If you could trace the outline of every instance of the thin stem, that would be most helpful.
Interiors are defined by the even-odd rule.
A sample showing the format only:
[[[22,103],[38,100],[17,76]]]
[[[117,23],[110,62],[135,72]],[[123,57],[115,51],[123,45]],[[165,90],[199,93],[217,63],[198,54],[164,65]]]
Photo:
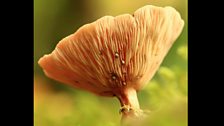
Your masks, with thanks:
[[[128,118],[136,118],[138,114],[141,110],[139,104],[136,90],[133,88],[126,88],[122,90],[121,90],[117,96],[120,102],[121,106],[120,113],[121,111],[122,116],[122,120],[126,120]]]
[[[140,108],[139,102],[138,99],[136,90],[133,88],[126,88],[124,89],[123,89],[117,93],[117,96],[120,102],[121,106],[120,113],[121,111],[122,116],[121,121],[122,125],[126,125],[125,126],[128,124],[128,126],[137,125],[136,123],[140,123],[142,121],[139,121],[145,117],[145,113]]]
[[[126,106],[124,105],[131,107],[131,108],[140,109],[138,100],[136,90],[132,88],[127,88],[123,89],[120,93],[121,94],[117,96],[121,104],[121,106]]]

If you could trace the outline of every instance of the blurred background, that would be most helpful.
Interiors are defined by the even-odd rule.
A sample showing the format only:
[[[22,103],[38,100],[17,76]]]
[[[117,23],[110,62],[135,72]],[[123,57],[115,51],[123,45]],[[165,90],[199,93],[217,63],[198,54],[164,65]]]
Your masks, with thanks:
[[[34,0],[34,125],[37,126],[119,126],[121,115],[119,115],[119,110],[120,106],[119,101],[115,98],[109,98],[99,97],[85,91],[75,89],[50,79],[45,76],[42,70],[37,63],[39,58],[46,54],[52,53],[57,43],[63,38],[75,32],[78,28],[87,23],[90,23],[106,15],[110,15],[115,16],[126,13],[132,14],[137,9],[148,4],[159,6],[171,6],[177,9],[180,13],[185,22],[185,25],[183,31],[173,46],[164,60],[160,68],[154,77],[144,89],[138,93],[139,101],[142,109],[147,109],[152,111],[149,118],[144,125],[157,126],[187,126],[187,108],[188,98],[187,83],[188,85],[187,68],[188,35],[187,30],[188,26],[187,11],[187,0],[78,0]]]

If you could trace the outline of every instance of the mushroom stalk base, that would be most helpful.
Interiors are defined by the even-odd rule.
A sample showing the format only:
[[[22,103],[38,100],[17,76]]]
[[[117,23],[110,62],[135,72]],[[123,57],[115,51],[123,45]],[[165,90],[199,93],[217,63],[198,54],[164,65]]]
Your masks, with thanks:
[[[140,109],[139,102],[138,103],[137,93],[135,89],[131,88],[125,88],[127,89],[123,89],[117,96],[119,100],[121,105],[120,112],[122,114],[121,123],[123,125],[129,125],[131,124],[132,126],[134,121],[136,123],[143,119],[146,115],[144,111]]]

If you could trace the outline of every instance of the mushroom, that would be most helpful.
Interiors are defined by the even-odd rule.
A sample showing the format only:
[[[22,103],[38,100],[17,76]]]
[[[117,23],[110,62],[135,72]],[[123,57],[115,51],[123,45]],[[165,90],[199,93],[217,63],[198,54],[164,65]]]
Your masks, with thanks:
[[[111,97],[115,96],[119,99],[121,106],[120,112],[122,113],[122,119],[129,118],[134,118],[142,116],[144,112],[140,108],[137,96],[137,92],[141,90],[151,79],[159,67],[167,53],[183,29],[184,23],[179,13],[173,7],[158,7],[151,5],[147,5],[135,11],[133,15],[125,14],[114,17],[110,16],[105,16],[92,23],[85,25],[78,29],[75,33],[68,36],[61,40],[57,45],[55,49],[51,54],[45,55],[38,61],[39,65],[43,68],[44,72],[48,77],[68,85],[91,92],[97,95]]]

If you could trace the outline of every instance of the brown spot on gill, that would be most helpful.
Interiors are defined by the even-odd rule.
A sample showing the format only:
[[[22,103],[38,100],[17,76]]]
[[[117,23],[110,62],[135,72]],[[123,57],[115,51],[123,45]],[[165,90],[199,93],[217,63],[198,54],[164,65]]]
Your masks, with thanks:
[[[103,53],[103,51],[101,49],[99,52],[99,55],[102,55]]]

